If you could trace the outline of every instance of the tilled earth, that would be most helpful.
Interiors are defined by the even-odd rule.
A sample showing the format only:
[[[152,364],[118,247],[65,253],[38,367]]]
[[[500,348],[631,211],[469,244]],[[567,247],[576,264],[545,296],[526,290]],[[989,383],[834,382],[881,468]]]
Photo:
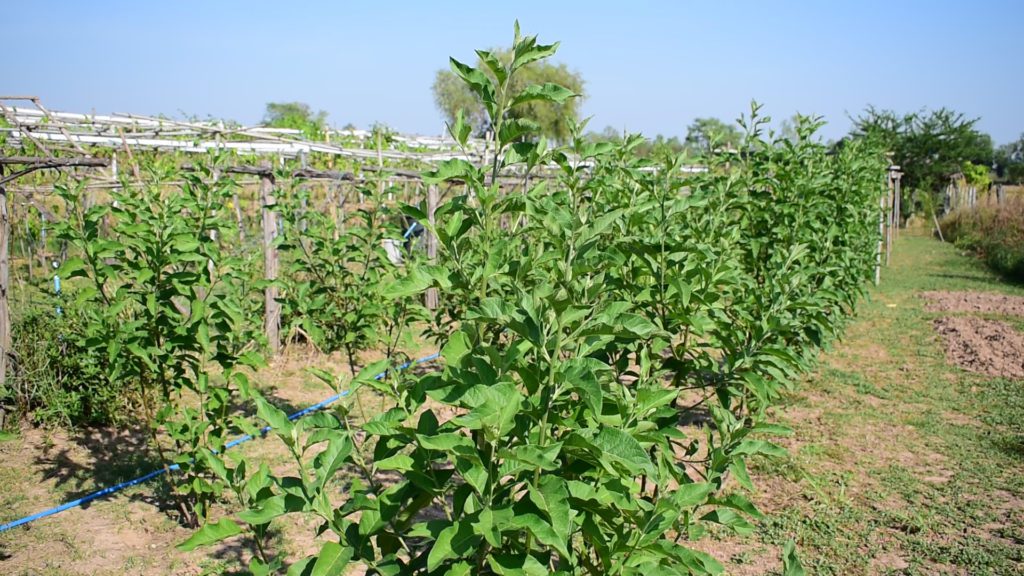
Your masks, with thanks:
[[[928,291],[921,294],[926,301],[925,310],[932,312],[988,313],[1020,317],[1024,317],[1024,297],[1019,297],[993,293],[966,291]]]
[[[971,316],[951,316],[936,319],[933,323],[937,331],[944,339],[946,355],[949,361],[966,370],[991,376],[1016,379],[1024,377],[1024,335],[1012,326],[1004,322]]]

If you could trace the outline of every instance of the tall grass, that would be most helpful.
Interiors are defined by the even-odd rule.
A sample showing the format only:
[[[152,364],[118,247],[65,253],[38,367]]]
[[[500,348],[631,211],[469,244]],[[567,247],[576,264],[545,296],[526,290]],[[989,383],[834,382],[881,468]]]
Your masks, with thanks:
[[[960,209],[945,216],[940,223],[943,236],[960,247],[974,251],[993,269],[1009,279],[1024,283],[1024,198],[1010,196],[1002,206],[981,206],[971,209]]]

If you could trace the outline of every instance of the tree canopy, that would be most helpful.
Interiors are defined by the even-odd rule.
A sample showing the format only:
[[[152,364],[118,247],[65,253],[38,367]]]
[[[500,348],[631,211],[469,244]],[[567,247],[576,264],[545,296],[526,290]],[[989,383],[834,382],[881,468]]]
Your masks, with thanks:
[[[684,144],[693,154],[705,154],[720,148],[737,148],[743,136],[737,126],[712,117],[695,118],[688,128]]]
[[[999,147],[995,152],[995,162],[997,175],[1001,180],[1016,183],[1024,182],[1024,133],[1017,140]]]
[[[963,114],[944,108],[932,111],[925,110],[900,115],[892,111],[869,107],[862,116],[853,119],[854,125],[851,136],[855,138],[871,138],[879,140],[893,153],[893,162],[900,166],[904,174],[903,181],[906,187],[935,192],[942,188],[950,175],[961,172],[967,163],[988,167],[993,164],[994,152],[991,137],[977,130],[975,126],[977,119],[969,119]]]
[[[318,139],[322,137],[326,127],[327,112],[321,110],[314,113],[308,104],[300,102],[271,102],[266,104],[266,109],[263,124],[270,127],[296,129],[300,130],[309,138]]]
[[[510,110],[508,116],[536,122],[539,127],[538,134],[560,142],[568,141],[571,125],[578,117],[583,98],[584,79],[577,73],[572,71],[564,64],[553,64],[542,61],[535,61],[524,66],[512,80],[515,85],[510,87],[511,92],[517,92],[529,85],[542,85],[549,83],[560,85],[578,96],[558,103],[539,100],[526,102]],[[479,136],[490,128],[486,111],[479,97],[451,70],[442,69],[438,71],[432,88],[436,104],[447,122],[454,124],[459,110],[463,113],[465,123]],[[490,51],[499,62],[506,64],[512,61],[512,51],[499,49]],[[478,58],[477,68],[485,71],[493,78],[491,68],[482,58]]]
[[[682,141],[676,136],[666,137],[658,133],[654,138],[647,138],[633,149],[638,156],[645,157],[659,156],[664,154],[675,155],[684,151],[685,147]],[[584,136],[594,142],[605,142],[620,143],[624,142],[624,134],[620,131],[611,126],[607,126],[600,132],[590,131]]]

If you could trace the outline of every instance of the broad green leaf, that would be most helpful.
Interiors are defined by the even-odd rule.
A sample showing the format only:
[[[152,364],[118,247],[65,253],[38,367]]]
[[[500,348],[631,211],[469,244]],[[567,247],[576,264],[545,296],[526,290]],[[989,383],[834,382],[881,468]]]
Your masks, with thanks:
[[[421,175],[425,183],[434,184],[452,180],[459,180],[467,182],[482,182],[482,172],[467,161],[462,159],[452,159],[441,162],[435,170],[422,173]]]
[[[569,98],[577,96],[574,92],[560,85],[552,83],[546,83],[542,85],[530,85],[513,98],[510,107],[515,107],[528,102],[537,101],[549,102],[557,104],[560,104]]]
[[[348,547],[344,547],[337,543],[328,541],[323,544],[321,548],[318,556],[312,569],[312,576],[338,576],[344,573],[345,569],[348,565],[353,553],[352,549]]]
[[[720,524],[731,529],[739,535],[748,535],[754,532],[754,526],[744,518],[732,510],[727,508],[719,508],[702,516],[701,520]]]
[[[556,42],[550,45],[537,45],[534,37],[530,41],[517,44],[514,48],[514,57],[511,70],[515,71],[532,62],[552,56],[556,53],[560,43]]]
[[[592,441],[593,445],[600,451],[599,457],[602,461],[606,460],[618,464],[620,471],[632,475],[643,472],[653,473],[653,465],[647,453],[636,439],[627,433],[615,428],[604,427]]]
[[[86,262],[80,257],[71,257],[64,261],[55,273],[59,278],[69,279],[81,276],[86,276]]]
[[[284,412],[270,404],[268,401],[261,397],[255,399],[257,410],[257,415],[271,426],[274,431],[288,442],[292,435],[293,425]]]
[[[459,109],[457,112],[456,119],[454,125],[448,125],[449,132],[452,136],[461,146],[466,147],[470,135],[473,127],[465,121],[463,109]],[[426,216],[420,221],[426,221]]]
[[[709,483],[703,482],[702,483],[682,484],[671,496],[674,506],[680,510],[698,505],[704,502],[714,487]]]
[[[510,555],[512,554],[494,554],[487,557],[488,564],[495,574],[503,576],[549,576],[549,570],[532,556],[524,554]]]
[[[448,365],[453,366],[459,366],[462,358],[466,356],[472,348],[470,338],[464,331],[457,331],[450,336],[448,341],[442,349],[442,355]]]
[[[377,470],[387,470],[408,471],[414,469],[415,462],[412,457],[405,454],[396,454],[396,455],[376,461],[374,465]]]
[[[423,447],[430,450],[449,451],[456,447],[460,447],[474,448],[473,441],[465,435],[454,432],[431,435],[417,435],[417,441]]]
[[[561,550],[564,555],[569,554],[565,550],[565,545],[568,541],[572,530],[571,526],[573,516],[568,501],[568,491],[564,480],[560,477],[549,475],[543,475],[537,487],[531,485],[528,492],[530,500],[542,511],[547,515],[553,529],[562,543]]]
[[[782,551],[783,567],[783,576],[805,576],[805,571],[796,552],[796,547],[793,540],[788,540],[784,546]]]
[[[428,570],[433,571],[445,561],[462,557],[469,553],[480,542],[481,537],[473,532],[472,525],[468,522],[457,522],[442,530],[433,544],[428,555],[427,564]]]
[[[190,551],[200,546],[212,544],[241,533],[242,529],[231,519],[225,518],[215,523],[208,523],[202,527],[184,542],[177,546],[178,549],[184,551]]]
[[[287,571],[287,576],[311,576],[314,564],[318,556],[308,556],[292,564]]]
[[[241,512],[237,515],[240,519],[252,525],[260,525],[268,523],[275,518],[290,512],[298,512],[303,510],[304,506],[304,501],[300,498],[291,494],[281,494],[262,500],[257,503],[255,508]]]
[[[504,84],[508,76],[505,67],[492,52],[483,50],[476,50],[476,53],[480,59],[495,76],[499,84]]]

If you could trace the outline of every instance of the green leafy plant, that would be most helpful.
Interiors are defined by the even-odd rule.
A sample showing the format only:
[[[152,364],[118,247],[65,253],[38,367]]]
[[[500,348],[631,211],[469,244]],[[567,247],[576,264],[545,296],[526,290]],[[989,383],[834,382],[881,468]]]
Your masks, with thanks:
[[[228,419],[239,388],[248,385],[244,368],[259,365],[261,356],[251,348],[254,333],[243,312],[241,287],[250,284],[241,261],[221,251],[217,234],[227,232],[234,224],[224,208],[233,183],[214,174],[221,157],[215,156],[195,170],[181,175],[185,183],[169,189],[164,183],[179,175],[176,166],[166,161],[147,166],[147,181],[141,188],[124,181],[124,188],[111,192],[112,202],[84,206],[81,183],[56,189],[68,208],[69,219],[55,226],[56,234],[78,254],[67,259],[57,273],[70,281],[66,289],[83,315],[74,345],[105,360],[101,387],[133,398],[152,432],[152,443],[165,467],[175,464],[181,468],[175,491],[183,521],[195,527],[220,489],[208,481],[205,460],[196,458],[202,450],[221,450],[229,434],[234,433]],[[168,455],[166,443],[171,443],[173,452]]]
[[[384,297],[380,287],[394,278],[398,266],[390,261],[383,243],[402,236],[380,195],[372,185],[360,189],[367,202],[338,221],[326,213],[305,208],[309,205],[309,189],[300,185],[285,196],[282,206],[284,221],[284,241],[279,247],[290,255],[284,298],[286,327],[289,334],[302,335],[324,353],[344,351],[354,377],[361,353],[383,341],[389,343],[386,351],[389,356],[396,346],[407,317],[405,301]]]
[[[427,183],[461,183],[465,194],[449,199],[436,211],[437,264],[411,259],[379,295],[402,300],[436,287],[442,294],[430,334],[442,347],[443,369],[421,375],[399,370],[394,356],[363,369],[350,385],[350,397],[367,387],[387,399],[388,408],[375,416],[354,418],[348,406],[295,423],[257,397],[258,413],[291,452],[299,476],[269,476],[237,517],[208,524],[183,545],[189,548],[253,530],[286,513],[310,514],[319,520],[318,534],[329,534],[318,553],[292,564],[289,574],[340,574],[354,561],[373,574],[714,574],[723,569],[715,559],[687,545],[712,525],[747,534],[760,514],[739,488],[752,489],[745,462],[751,455],[782,455],[768,437],[788,432],[766,421],[767,409],[839,331],[873,269],[878,207],[887,163],[870,142],[851,144],[834,156],[812,137],[820,121],[798,117],[793,138],[766,140],[756,104],[739,147],[709,154],[708,172],[686,178],[680,158],[664,155],[658,163],[636,157],[643,138],[630,136],[619,142],[594,142],[575,124],[567,147],[550,149],[533,124],[512,113],[526,102],[564,103],[574,93],[554,84],[519,86],[514,79],[524,65],[552,56],[557,48],[520,35],[517,25],[510,59],[480,50],[478,69],[452,59],[452,70],[481,101],[493,130],[493,155],[487,167],[453,159],[422,175]],[[464,147],[472,128],[458,115],[448,131]],[[783,551],[787,573],[800,573],[793,548]],[[422,223],[430,221],[419,208],[405,205],[404,212]],[[277,569],[269,560],[259,559],[249,566],[255,572]],[[346,493],[332,498],[331,482],[341,482]],[[336,386],[333,376],[316,371],[321,379]],[[706,427],[684,425],[703,417]]]
[[[106,355],[93,353],[82,347],[77,336],[81,331],[80,314],[76,309],[64,306],[60,315],[56,315],[57,301],[50,301],[51,306],[26,309],[14,319],[13,330],[18,336],[14,341],[8,378],[0,390],[0,405],[5,405],[14,425],[22,418],[29,418],[36,424],[71,427],[85,425],[119,424],[127,420],[131,411],[121,387],[108,385],[103,377],[107,364]]]

